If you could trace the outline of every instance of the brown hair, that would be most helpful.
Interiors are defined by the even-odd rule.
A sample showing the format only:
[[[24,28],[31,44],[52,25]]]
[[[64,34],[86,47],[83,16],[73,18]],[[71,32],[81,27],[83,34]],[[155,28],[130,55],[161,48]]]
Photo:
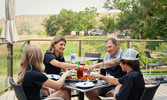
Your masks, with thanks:
[[[62,36],[60,35],[58,35],[54,37],[50,45],[50,46],[46,51],[46,53],[51,53],[54,57],[55,55],[55,51],[56,51],[54,47],[54,44],[56,44],[61,41],[64,41],[66,44],[66,39]],[[60,54],[61,58],[63,58],[63,54],[64,53]]]
[[[140,61],[138,60],[121,60],[122,65],[123,64],[126,64],[130,66],[133,70],[136,70],[140,68]]]
[[[109,41],[110,39],[115,46],[117,44],[117,40],[116,39],[111,37],[111,38],[106,39],[105,42],[105,43]]]
[[[21,62],[19,71],[18,76],[18,84],[21,84],[23,80],[26,70],[28,66],[29,65],[35,69],[41,72],[44,72],[45,66],[44,68],[43,61],[43,55],[42,51],[40,47],[35,45],[29,45],[25,47],[23,51]]]

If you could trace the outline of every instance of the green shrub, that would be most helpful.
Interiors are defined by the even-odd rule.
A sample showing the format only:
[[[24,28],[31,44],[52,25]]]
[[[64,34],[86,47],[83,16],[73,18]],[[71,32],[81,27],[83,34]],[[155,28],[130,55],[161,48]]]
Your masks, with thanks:
[[[166,42],[163,42],[159,43],[159,45],[154,48],[158,51],[165,52],[166,52],[167,48],[167,43]]]
[[[155,50],[158,45],[159,47],[159,43],[157,42],[147,42],[147,44],[146,48],[151,50]]]

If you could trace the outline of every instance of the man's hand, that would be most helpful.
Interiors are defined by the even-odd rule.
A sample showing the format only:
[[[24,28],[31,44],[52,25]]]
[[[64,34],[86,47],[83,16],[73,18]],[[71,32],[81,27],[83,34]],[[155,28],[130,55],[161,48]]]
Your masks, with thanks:
[[[104,62],[104,65],[108,67],[112,67],[115,66],[115,61],[111,60],[108,60]]]
[[[97,73],[95,74],[90,75],[95,78],[101,78],[102,75]]]
[[[122,86],[122,84],[120,84],[116,86],[114,93],[114,98],[115,96],[119,91]]]
[[[93,68],[94,65],[89,65],[91,66],[85,66],[83,67],[84,71],[84,72],[88,73],[92,72]]]

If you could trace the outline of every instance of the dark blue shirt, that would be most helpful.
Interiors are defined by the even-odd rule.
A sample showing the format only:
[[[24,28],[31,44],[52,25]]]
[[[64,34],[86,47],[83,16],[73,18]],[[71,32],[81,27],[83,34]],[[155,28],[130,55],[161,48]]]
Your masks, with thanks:
[[[46,76],[41,72],[34,69],[30,68],[30,65],[28,68],[30,69],[26,71],[22,84],[23,89],[27,98],[29,99],[27,100],[42,100],[40,96],[40,90],[42,86],[43,83],[47,80],[48,80],[48,77]]]
[[[45,67],[45,73],[50,74],[55,74],[60,75],[61,70],[62,69],[56,66],[51,65],[50,62],[55,59],[56,60],[58,60],[60,62],[65,62],[64,57],[61,59],[61,57],[55,57],[50,53],[45,53],[44,58],[44,62],[43,60]]]
[[[139,100],[141,95],[142,95],[143,92],[145,88],[145,84],[144,81],[143,76],[140,70],[136,71],[132,71],[127,74],[118,80],[122,85],[122,88],[121,86],[120,90],[116,95],[116,100]]]

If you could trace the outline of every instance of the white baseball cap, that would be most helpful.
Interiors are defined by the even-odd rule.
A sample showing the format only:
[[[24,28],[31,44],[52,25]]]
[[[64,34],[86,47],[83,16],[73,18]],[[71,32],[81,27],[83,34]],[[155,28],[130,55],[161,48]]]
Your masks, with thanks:
[[[120,56],[113,60],[115,60],[116,61],[121,60],[125,59],[123,60],[139,60],[139,53],[135,50],[131,48],[130,48],[123,50],[120,55]]]

